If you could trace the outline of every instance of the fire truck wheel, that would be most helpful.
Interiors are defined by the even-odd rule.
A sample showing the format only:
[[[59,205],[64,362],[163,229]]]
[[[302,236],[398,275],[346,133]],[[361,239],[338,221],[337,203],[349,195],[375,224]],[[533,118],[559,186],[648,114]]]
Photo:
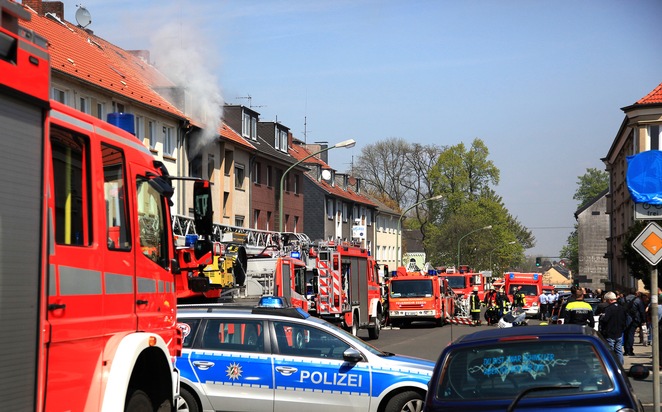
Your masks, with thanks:
[[[375,318],[374,326],[368,329],[370,339],[375,339],[375,340],[379,338],[381,322],[381,315],[378,315],[376,319]]]
[[[405,391],[394,396],[389,400],[385,408],[385,412],[413,412],[422,410],[424,400],[422,394],[414,391]]]
[[[178,403],[177,412],[199,412],[200,410],[198,406],[197,402],[194,396],[185,388],[181,386],[180,391],[181,398]]]
[[[130,412],[153,412],[154,410],[152,406],[152,403],[149,397],[144,391],[140,390],[136,390],[132,392],[130,397],[126,403],[125,411]]]

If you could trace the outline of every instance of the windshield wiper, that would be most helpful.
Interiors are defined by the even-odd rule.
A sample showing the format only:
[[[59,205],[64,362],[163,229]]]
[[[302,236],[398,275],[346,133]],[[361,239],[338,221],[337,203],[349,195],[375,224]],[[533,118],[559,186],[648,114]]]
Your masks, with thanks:
[[[580,389],[578,385],[558,385],[556,386],[546,386],[530,387],[525,389],[518,394],[512,402],[507,409],[507,412],[513,412],[519,401],[525,396],[532,392],[552,390]]]

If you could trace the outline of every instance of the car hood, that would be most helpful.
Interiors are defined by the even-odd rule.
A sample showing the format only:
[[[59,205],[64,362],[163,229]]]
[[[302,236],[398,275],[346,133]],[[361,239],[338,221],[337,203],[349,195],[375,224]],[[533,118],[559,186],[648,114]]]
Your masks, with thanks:
[[[436,363],[425,359],[401,355],[392,354],[388,354],[387,356],[380,358],[382,362],[387,363],[389,367],[396,368],[412,368],[419,369],[421,373],[427,373],[431,375]]]

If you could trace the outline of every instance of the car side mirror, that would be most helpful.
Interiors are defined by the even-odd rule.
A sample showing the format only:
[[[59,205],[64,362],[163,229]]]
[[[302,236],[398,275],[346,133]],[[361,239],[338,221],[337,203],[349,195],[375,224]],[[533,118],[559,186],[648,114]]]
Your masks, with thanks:
[[[362,355],[359,351],[354,348],[347,348],[343,353],[343,357],[344,361],[351,363],[357,363],[363,360],[363,356]]]
[[[650,374],[649,368],[644,365],[640,364],[635,364],[630,367],[630,368],[628,372],[628,376],[635,380],[645,380]]]

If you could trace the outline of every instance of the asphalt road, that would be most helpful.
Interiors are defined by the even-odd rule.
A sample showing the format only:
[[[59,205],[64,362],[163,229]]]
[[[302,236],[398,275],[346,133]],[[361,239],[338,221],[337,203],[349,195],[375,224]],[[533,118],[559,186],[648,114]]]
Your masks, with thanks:
[[[417,322],[410,327],[398,329],[383,329],[378,340],[369,340],[367,330],[359,330],[359,336],[373,345],[385,351],[436,361],[445,346],[458,337],[477,331],[497,327],[495,326],[476,326],[448,324],[442,327],[435,327],[433,323]],[[647,412],[654,412],[653,401],[652,374],[648,379],[641,381],[631,380],[634,391],[640,399]],[[626,359],[626,369],[633,363],[649,363],[650,346],[647,354],[646,348],[635,345],[636,358]],[[538,324],[537,320],[528,319],[530,324]]]

